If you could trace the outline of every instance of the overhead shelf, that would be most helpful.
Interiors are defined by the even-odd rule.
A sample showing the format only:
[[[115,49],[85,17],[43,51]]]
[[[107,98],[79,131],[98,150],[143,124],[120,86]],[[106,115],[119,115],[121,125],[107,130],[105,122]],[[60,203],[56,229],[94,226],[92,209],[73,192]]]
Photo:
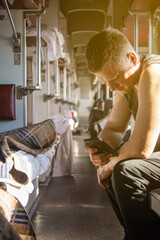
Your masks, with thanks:
[[[75,51],[75,55],[76,57],[79,56],[84,55],[86,50],[86,46],[78,46],[80,47],[76,47],[74,53]]]
[[[67,32],[70,37],[71,46],[74,50],[74,54],[76,62],[77,72],[78,76],[81,75],[81,76],[88,75],[89,73],[87,69],[86,61],[85,56],[86,46],[89,40],[96,34],[100,31],[105,29],[106,25],[106,15],[108,8],[110,0],[60,0],[60,9],[62,13],[66,18],[67,20]]]
[[[11,5],[9,0],[8,2],[9,8],[12,9],[37,9],[39,6],[39,0],[16,0],[12,1],[14,3],[12,4]],[[4,1],[0,0],[0,6],[4,7],[3,2]]]
[[[77,32],[72,32],[71,37],[71,44],[73,48],[82,46],[86,46],[91,37],[92,37],[97,33],[99,32],[96,31],[75,31]]]
[[[76,56],[76,62],[78,63],[82,62],[86,62],[86,59],[85,54],[83,55]]]
[[[67,17],[68,33],[70,36],[73,32],[82,31],[100,31],[104,29],[105,25],[105,12],[101,10],[91,9],[93,10],[80,9],[82,10],[78,9],[76,10],[72,10],[67,13]]]
[[[108,8],[109,2],[109,0],[60,0],[60,8],[63,14],[66,16],[69,11],[71,10],[78,9],[76,10],[81,9],[97,9],[102,10],[106,12]]]

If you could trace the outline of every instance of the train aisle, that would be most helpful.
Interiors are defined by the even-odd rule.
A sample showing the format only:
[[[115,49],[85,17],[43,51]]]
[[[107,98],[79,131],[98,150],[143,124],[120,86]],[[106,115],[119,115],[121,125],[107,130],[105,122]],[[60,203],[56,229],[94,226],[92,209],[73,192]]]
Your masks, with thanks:
[[[36,211],[32,220],[36,234],[38,240],[111,240],[119,240],[123,239],[123,231],[115,216],[111,207],[104,189],[99,186],[97,182],[95,167],[90,163],[88,155],[85,151],[83,140],[83,138],[88,137],[83,134],[83,136],[74,136],[73,143],[74,141],[75,168],[73,176],[68,176],[52,178],[49,184],[49,186],[44,188]]]

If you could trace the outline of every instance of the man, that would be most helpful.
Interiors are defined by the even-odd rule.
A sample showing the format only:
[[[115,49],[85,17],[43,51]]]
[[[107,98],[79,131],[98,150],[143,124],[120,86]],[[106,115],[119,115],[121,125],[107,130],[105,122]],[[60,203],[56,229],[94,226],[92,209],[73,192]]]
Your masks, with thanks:
[[[118,150],[119,154],[117,157],[101,154],[96,154],[97,149],[90,148],[86,149],[90,156],[92,163],[96,166],[98,166],[97,175],[100,185],[105,188],[111,200],[112,205],[116,214],[125,230],[125,240],[154,240],[159,239],[160,233],[160,218],[150,207],[150,201],[149,194],[153,189],[160,188],[160,151],[160,143],[159,139],[160,129],[160,56],[156,55],[141,56],[136,53],[126,37],[116,29],[109,28],[99,33],[92,38],[87,45],[86,56],[89,71],[99,78],[99,79],[107,84],[112,91],[115,91],[115,99],[113,108],[106,124],[99,136],[113,148]],[[129,140],[121,145],[123,137],[128,125],[131,115],[134,116],[135,122],[133,132]]]

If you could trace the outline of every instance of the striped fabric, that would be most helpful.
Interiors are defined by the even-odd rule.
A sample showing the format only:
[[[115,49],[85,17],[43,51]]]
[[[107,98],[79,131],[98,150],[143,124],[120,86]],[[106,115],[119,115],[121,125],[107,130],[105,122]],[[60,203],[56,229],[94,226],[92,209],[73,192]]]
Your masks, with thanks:
[[[16,231],[22,238],[23,239],[36,239],[34,231],[27,213],[23,207],[16,198],[11,195],[5,191],[1,189],[0,190],[0,205],[1,213],[3,213],[3,215],[11,224]],[[5,232],[5,229],[4,230]]]
[[[22,206],[18,203],[16,207],[16,208],[11,210],[10,221],[10,222],[15,229],[18,233],[19,234],[27,235],[32,236],[34,235],[33,228],[32,228],[30,220],[26,212]]]
[[[23,210],[18,210],[14,211],[16,210],[11,210],[11,218],[10,222],[16,224],[21,224],[27,226],[25,225],[29,225],[29,219],[25,211]]]
[[[1,133],[0,134],[0,180],[5,179],[9,180],[10,179],[22,184],[27,184],[28,182],[28,176],[23,172],[18,171],[14,167],[14,161],[13,157],[12,152],[19,149],[26,152],[34,155],[41,154],[46,152],[52,147],[54,143],[56,138],[56,134],[54,122],[50,119],[37,124],[7,132]]]
[[[1,239],[5,240],[3,239],[10,240],[8,239],[17,240],[24,240],[24,238],[21,238],[23,237],[19,235],[13,227],[4,216],[4,215],[0,213],[0,239]]]
[[[43,153],[49,150],[52,146],[54,142],[56,135],[55,126],[52,120],[50,119],[37,124],[36,124],[26,127],[7,132],[1,133],[0,134],[0,160],[4,162],[7,158],[7,157],[11,155],[12,151],[12,149],[16,149],[14,150],[20,149],[24,151],[32,154],[35,155]]]
[[[1,162],[0,163],[0,181],[1,183],[2,179],[5,179],[12,180],[11,173],[10,175],[10,170],[11,170],[13,165],[13,161],[12,161],[9,159],[7,159],[5,163]]]

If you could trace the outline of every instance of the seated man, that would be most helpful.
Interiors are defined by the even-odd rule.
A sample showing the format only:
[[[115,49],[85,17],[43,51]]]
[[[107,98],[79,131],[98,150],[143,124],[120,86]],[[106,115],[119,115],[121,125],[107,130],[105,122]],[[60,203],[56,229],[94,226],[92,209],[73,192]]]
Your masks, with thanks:
[[[160,188],[160,140],[159,136],[160,132],[160,56],[156,55],[148,55],[142,57],[136,53],[126,37],[116,29],[109,28],[97,34],[90,40],[87,46],[86,57],[89,71],[99,78],[103,82],[107,84],[112,91],[115,91],[115,98],[114,105],[108,120],[104,128],[100,134],[100,137],[109,144],[112,148],[117,149],[121,143],[132,113],[135,120],[134,130],[130,138],[119,149],[119,155],[112,157],[102,154],[96,154],[97,149],[90,148],[86,149],[90,156],[92,163],[98,167],[97,171],[98,181],[101,186],[105,188],[111,200],[112,205],[117,216],[125,231],[125,240],[154,240],[159,239],[160,233],[160,218],[156,213],[151,210],[149,194],[153,189]]]

